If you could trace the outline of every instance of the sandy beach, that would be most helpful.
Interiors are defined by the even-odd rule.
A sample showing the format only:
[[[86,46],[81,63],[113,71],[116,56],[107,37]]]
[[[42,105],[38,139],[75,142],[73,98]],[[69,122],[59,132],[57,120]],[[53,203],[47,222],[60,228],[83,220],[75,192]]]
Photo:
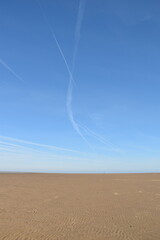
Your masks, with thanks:
[[[160,174],[40,174],[0,173],[0,239],[13,240],[51,239],[60,240],[115,240],[160,240]]]

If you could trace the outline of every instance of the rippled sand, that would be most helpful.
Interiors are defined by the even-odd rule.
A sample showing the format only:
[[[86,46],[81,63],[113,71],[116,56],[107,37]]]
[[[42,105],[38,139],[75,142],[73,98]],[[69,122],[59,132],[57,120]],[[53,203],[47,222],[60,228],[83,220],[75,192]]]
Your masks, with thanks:
[[[79,240],[126,240],[160,240],[160,174],[94,174],[92,175],[70,174],[0,174],[0,239],[30,240],[34,239]]]

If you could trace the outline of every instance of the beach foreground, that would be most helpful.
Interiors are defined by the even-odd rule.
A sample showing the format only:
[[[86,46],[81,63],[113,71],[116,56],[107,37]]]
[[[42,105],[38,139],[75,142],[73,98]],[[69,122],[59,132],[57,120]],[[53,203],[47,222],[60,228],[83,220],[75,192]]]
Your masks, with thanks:
[[[79,240],[83,239],[88,240],[122,240],[160,240],[160,174],[15,174],[10,174],[2,173],[0,176],[0,239],[15,240],[49,239],[64,240]]]

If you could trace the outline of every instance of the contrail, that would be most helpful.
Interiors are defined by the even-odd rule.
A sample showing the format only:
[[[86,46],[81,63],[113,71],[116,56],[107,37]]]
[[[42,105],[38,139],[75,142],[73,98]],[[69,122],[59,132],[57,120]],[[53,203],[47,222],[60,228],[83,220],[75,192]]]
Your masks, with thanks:
[[[105,138],[91,130],[83,124],[84,125],[80,124],[78,125],[88,134],[93,137],[98,141],[104,144],[105,145],[111,145],[109,146],[116,148],[114,147],[118,147],[109,140]]]
[[[7,65],[9,64],[5,63],[1,58],[0,60],[0,64],[4,67],[11,73],[19,80],[22,82],[24,82],[24,80],[9,66]]]
[[[80,39],[81,32],[81,28],[84,14],[85,8],[85,0],[80,0],[78,9],[78,13],[77,18],[75,32],[75,41],[73,53],[72,62],[72,70],[70,75],[69,82],[68,86],[66,103],[67,111],[69,118],[70,121],[73,127],[76,131],[91,148],[93,147],[90,144],[83,135],[79,127],[79,126],[74,118],[73,113],[72,107],[73,91],[73,83],[75,83],[73,77],[75,66],[77,52]]]
[[[76,58],[78,50],[79,42],[80,41],[82,24],[85,10],[86,0],[80,0],[79,3],[77,19],[75,33],[75,41],[73,54],[72,63],[72,70],[71,75],[69,81],[68,89],[67,94],[67,111],[71,122],[73,126],[79,134],[79,135],[83,136],[83,135],[80,129],[82,129],[89,135],[96,139],[100,142],[106,145],[111,145],[109,146],[115,147],[115,145],[113,143],[99,135],[91,130],[87,127],[80,124],[76,122],[73,116],[72,104],[73,88],[73,77],[75,68]]]
[[[44,19],[51,33],[52,37],[56,44],[63,60],[64,62],[70,77],[71,78],[72,78],[72,74],[71,72],[67,61],[61,47],[58,41],[51,25],[45,13],[41,4],[39,0],[36,0],[40,8]]]
[[[74,51],[73,56],[72,67],[72,71],[71,71],[69,66],[62,49],[50,23],[45,13],[39,0],[37,0],[38,3],[40,7],[42,13],[47,25],[50,30],[52,37],[56,44],[59,51],[64,62],[66,67],[69,74],[69,82],[67,94],[67,104],[66,102],[68,117],[69,115],[69,119],[72,125],[75,130],[79,135],[87,144],[90,148],[92,148],[91,144],[86,139],[81,132],[79,127],[73,116],[72,103],[73,84],[75,82],[73,77],[73,73],[72,72],[74,71],[75,59],[79,41],[80,32],[83,15],[82,12],[83,3],[82,5],[80,0],[80,2],[78,14],[78,18],[76,26],[76,37]],[[84,0],[81,1],[84,2]]]
[[[73,54],[72,65],[72,75],[73,75],[75,67],[76,57],[78,49],[78,47],[81,35],[81,30],[84,14],[85,10],[86,0],[80,0],[79,3],[78,12],[76,24],[75,34],[74,38],[75,36],[75,41]]]
[[[66,107],[67,105],[67,111],[69,118],[70,122],[71,122],[73,127],[76,131],[87,144],[93,151],[93,147],[91,145],[84,136],[81,132],[79,126],[75,120],[73,115],[72,106],[72,98],[73,86],[73,82],[70,81],[72,80],[70,80],[68,88],[67,97],[67,102]]]

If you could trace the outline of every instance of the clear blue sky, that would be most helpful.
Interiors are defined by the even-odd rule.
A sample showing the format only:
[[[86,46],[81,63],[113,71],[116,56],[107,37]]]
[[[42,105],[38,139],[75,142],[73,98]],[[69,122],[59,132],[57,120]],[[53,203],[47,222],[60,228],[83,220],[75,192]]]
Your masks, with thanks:
[[[0,2],[0,171],[85,172],[139,172],[160,171],[160,65],[160,2],[156,0],[97,0],[44,0],[37,1],[33,0],[6,0]],[[73,63],[75,64],[73,78],[71,76]]]

